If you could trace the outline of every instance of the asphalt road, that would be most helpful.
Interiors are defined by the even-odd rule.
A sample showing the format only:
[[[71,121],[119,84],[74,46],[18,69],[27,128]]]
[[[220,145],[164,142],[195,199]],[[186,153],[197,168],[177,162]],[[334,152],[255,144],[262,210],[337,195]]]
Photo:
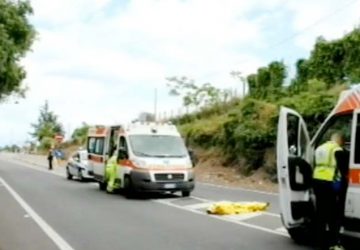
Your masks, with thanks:
[[[227,249],[270,250],[289,249],[294,250],[311,248],[294,244],[282,228],[278,214],[277,195],[237,189],[230,189],[206,185],[198,184],[192,198],[184,198],[173,196],[160,196],[144,197],[134,200],[129,200],[120,195],[110,195],[99,190],[97,185],[91,182],[81,183],[77,181],[68,181],[63,176],[35,167],[22,163],[16,163],[0,156],[0,250],[25,249],[72,249],[76,250],[121,249],[158,249],[162,250],[175,249],[201,249],[212,250]],[[223,217],[206,215],[205,209],[211,202],[220,200],[242,201],[251,200],[271,202],[271,209],[266,213],[249,216],[227,216]]]

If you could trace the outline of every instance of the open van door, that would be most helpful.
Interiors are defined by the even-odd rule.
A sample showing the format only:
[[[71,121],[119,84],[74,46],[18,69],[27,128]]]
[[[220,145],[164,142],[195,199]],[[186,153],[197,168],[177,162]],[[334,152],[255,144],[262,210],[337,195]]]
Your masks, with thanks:
[[[296,111],[283,107],[281,107],[279,118],[277,136],[277,169],[279,189],[280,207],[283,223],[286,228],[294,239],[293,233],[305,226],[313,211],[313,206],[310,197],[310,192],[312,176],[312,170],[309,157],[310,149],[310,140],[305,122],[302,118]]]

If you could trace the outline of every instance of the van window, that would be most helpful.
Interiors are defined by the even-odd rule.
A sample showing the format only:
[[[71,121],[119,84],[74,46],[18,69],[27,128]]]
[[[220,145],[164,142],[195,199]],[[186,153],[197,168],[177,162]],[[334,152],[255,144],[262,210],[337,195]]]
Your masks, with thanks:
[[[329,125],[324,128],[324,129],[316,140],[315,146],[317,147],[318,146],[330,140],[331,136],[334,132],[340,132],[344,135],[345,143],[345,147],[349,147],[351,139],[352,118],[353,118],[352,114],[347,115],[339,116],[338,116],[329,121]]]
[[[126,151],[128,151],[127,143],[126,142],[126,138],[123,136],[120,137],[120,143],[119,141],[120,148],[125,148]]]
[[[305,157],[306,156],[306,152],[308,144],[308,138],[307,138],[304,126],[301,126],[300,133],[300,147],[299,152],[301,157]]]
[[[102,155],[104,151],[104,138],[96,138],[96,141],[95,152],[93,153],[97,154]]]
[[[293,155],[298,155],[298,139],[299,127],[299,123],[300,121],[298,116],[292,114],[288,114],[287,121],[288,143],[288,152],[292,154]],[[292,148],[292,150],[289,149]]]
[[[357,117],[357,121],[355,139],[355,146],[354,159],[354,163],[359,164],[360,164],[360,114],[358,114]]]
[[[92,137],[88,139],[88,147],[87,149],[89,153],[95,153],[96,139],[97,138]]]

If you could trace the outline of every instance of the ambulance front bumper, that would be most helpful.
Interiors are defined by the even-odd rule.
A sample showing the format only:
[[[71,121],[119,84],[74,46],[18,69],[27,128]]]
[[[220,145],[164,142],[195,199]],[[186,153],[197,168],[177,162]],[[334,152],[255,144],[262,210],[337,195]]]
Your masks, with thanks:
[[[192,170],[187,171],[179,172],[163,172],[141,171],[133,171],[131,174],[131,178],[133,187],[136,191],[145,192],[168,192],[185,191],[189,191],[189,192],[193,190],[195,186],[194,174]]]

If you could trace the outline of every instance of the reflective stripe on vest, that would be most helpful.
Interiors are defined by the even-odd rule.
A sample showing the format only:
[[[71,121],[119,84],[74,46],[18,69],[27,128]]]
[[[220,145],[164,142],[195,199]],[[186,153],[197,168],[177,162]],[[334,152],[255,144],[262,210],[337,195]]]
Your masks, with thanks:
[[[343,149],[336,143],[331,141],[323,144],[316,149],[315,154],[315,167],[313,175],[313,178],[316,179],[320,180],[329,181],[339,180],[340,178],[340,173],[337,169],[336,161],[335,156],[335,152]]]

